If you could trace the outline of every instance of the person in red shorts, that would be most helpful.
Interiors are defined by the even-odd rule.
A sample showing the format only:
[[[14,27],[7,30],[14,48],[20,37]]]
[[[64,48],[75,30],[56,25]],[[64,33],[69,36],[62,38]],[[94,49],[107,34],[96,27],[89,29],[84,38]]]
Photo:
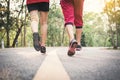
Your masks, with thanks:
[[[67,54],[70,56],[73,56],[75,54],[75,50],[81,50],[82,46],[81,48],[81,37],[82,33],[83,21],[82,16],[83,18],[83,6],[84,0],[61,0],[60,2],[62,9],[62,10],[64,17],[65,23],[65,27],[67,31],[69,38],[70,42],[69,49]],[[75,40],[73,28],[74,24],[76,28],[76,38]]]
[[[36,51],[41,51],[41,53],[46,53],[46,49],[45,45],[47,36],[47,26],[48,28],[47,22],[48,18],[49,6],[49,0],[27,0],[26,2],[28,10],[30,14],[31,22],[31,26],[33,34],[33,45]],[[40,24],[41,30],[40,28],[41,34],[41,38],[43,39],[40,40],[39,32],[38,31],[38,26],[40,22]]]

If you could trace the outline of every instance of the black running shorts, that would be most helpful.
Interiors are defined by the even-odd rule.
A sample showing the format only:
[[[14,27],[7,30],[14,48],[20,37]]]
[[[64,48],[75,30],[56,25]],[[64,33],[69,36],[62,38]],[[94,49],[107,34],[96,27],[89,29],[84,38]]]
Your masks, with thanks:
[[[39,3],[27,4],[27,7],[29,12],[33,10],[43,11],[48,12],[49,10],[49,3],[47,2],[41,2]]]

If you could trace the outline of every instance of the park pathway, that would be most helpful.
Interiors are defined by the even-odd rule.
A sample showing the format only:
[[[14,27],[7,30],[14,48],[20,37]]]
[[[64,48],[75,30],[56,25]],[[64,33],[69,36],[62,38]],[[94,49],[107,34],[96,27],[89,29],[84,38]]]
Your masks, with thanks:
[[[47,47],[47,53],[45,54],[41,54],[41,53],[34,50],[34,48],[33,48],[27,47],[29,48],[10,48],[0,49],[0,80],[120,80],[120,50],[108,50],[107,48],[103,48],[97,47],[98,48],[92,47],[83,47],[82,51],[78,52],[72,57],[67,56],[67,47]]]

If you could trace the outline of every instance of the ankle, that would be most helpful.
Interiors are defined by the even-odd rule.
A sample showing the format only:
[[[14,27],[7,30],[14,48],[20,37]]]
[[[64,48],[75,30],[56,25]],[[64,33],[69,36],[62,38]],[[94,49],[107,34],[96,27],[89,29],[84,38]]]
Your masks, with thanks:
[[[41,46],[44,46],[45,48],[46,45],[42,43],[41,42]]]

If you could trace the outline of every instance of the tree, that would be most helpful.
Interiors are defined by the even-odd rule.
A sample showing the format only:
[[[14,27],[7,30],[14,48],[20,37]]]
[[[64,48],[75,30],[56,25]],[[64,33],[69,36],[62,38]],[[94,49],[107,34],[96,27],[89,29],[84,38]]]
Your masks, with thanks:
[[[85,36],[85,42],[86,46],[108,46],[109,44],[107,40],[109,39],[109,37],[105,29],[106,29],[106,25],[105,21],[106,21],[104,18],[104,14],[100,13],[89,12],[85,12],[84,15],[83,19],[84,17],[84,22],[83,33]]]
[[[0,11],[0,17],[1,15],[0,24],[1,25],[0,28],[3,27],[5,27],[3,28],[7,31],[5,31],[7,38],[6,36],[7,42],[7,47],[10,47],[10,44],[12,43],[12,47],[15,47],[16,43],[18,40],[18,38],[22,30],[23,25],[24,27],[24,40],[23,38],[24,42],[24,46],[26,45],[25,42],[25,29],[26,29],[25,27],[26,23],[26,19],[28,16],[26,12],[26,7],[24,3],[25,0],[20,1],[22,0],[2,0],[0,4],[0,9],[3,11]],[[9,8],[12,7],[11,9]],[[12,36],[10,35],[13,34]],[[16,32],[16,36],[15,34]],[[10,42],[12,41],[14,42]],[[11,38],[13,39],[10,39]]]
[[[113,46],[113,48],[117,49],[119,45],[118,46],[118,42],[120,38],[119,39],[120,34],[119,29],[120,31],[120,0],[112,0],[108,2],[107,1],[104,8],[104,12],[107,16],[109,24],[108,23],[109,28],[108,33],[110,34],[111,40],[110,40]]]
[[[24,0],[22,2],[21,8],[18,14],[18,16],[17,16],[18,18],[16,18],[16,26],[19,29],[17,30],[14,40],[13,41],[12,47],[15,47],[15,44],[16,44],[18,37],[19,37],[20,33],[21,32],[22,28],[26,24],[24,22],[26,22],[26,17],[28,17],[26,16],[26,9],[24,9],[25,6],[24,6]],[[23,12],[23,10],[25,10],[25,14],[24,17],[21,17],[21,19],[19,19],[20,14],[23,15],[21,14]],[[20,23],[19,23],[20,22]],[[20,25],[19,25],[20,24]]]
[[[1,4],[2,2],[1,0],[0,3],[0,43],[2,41],[5,35],[5,20],[4,22],[7,12],[6,11],[6,7],[5,6]]]

